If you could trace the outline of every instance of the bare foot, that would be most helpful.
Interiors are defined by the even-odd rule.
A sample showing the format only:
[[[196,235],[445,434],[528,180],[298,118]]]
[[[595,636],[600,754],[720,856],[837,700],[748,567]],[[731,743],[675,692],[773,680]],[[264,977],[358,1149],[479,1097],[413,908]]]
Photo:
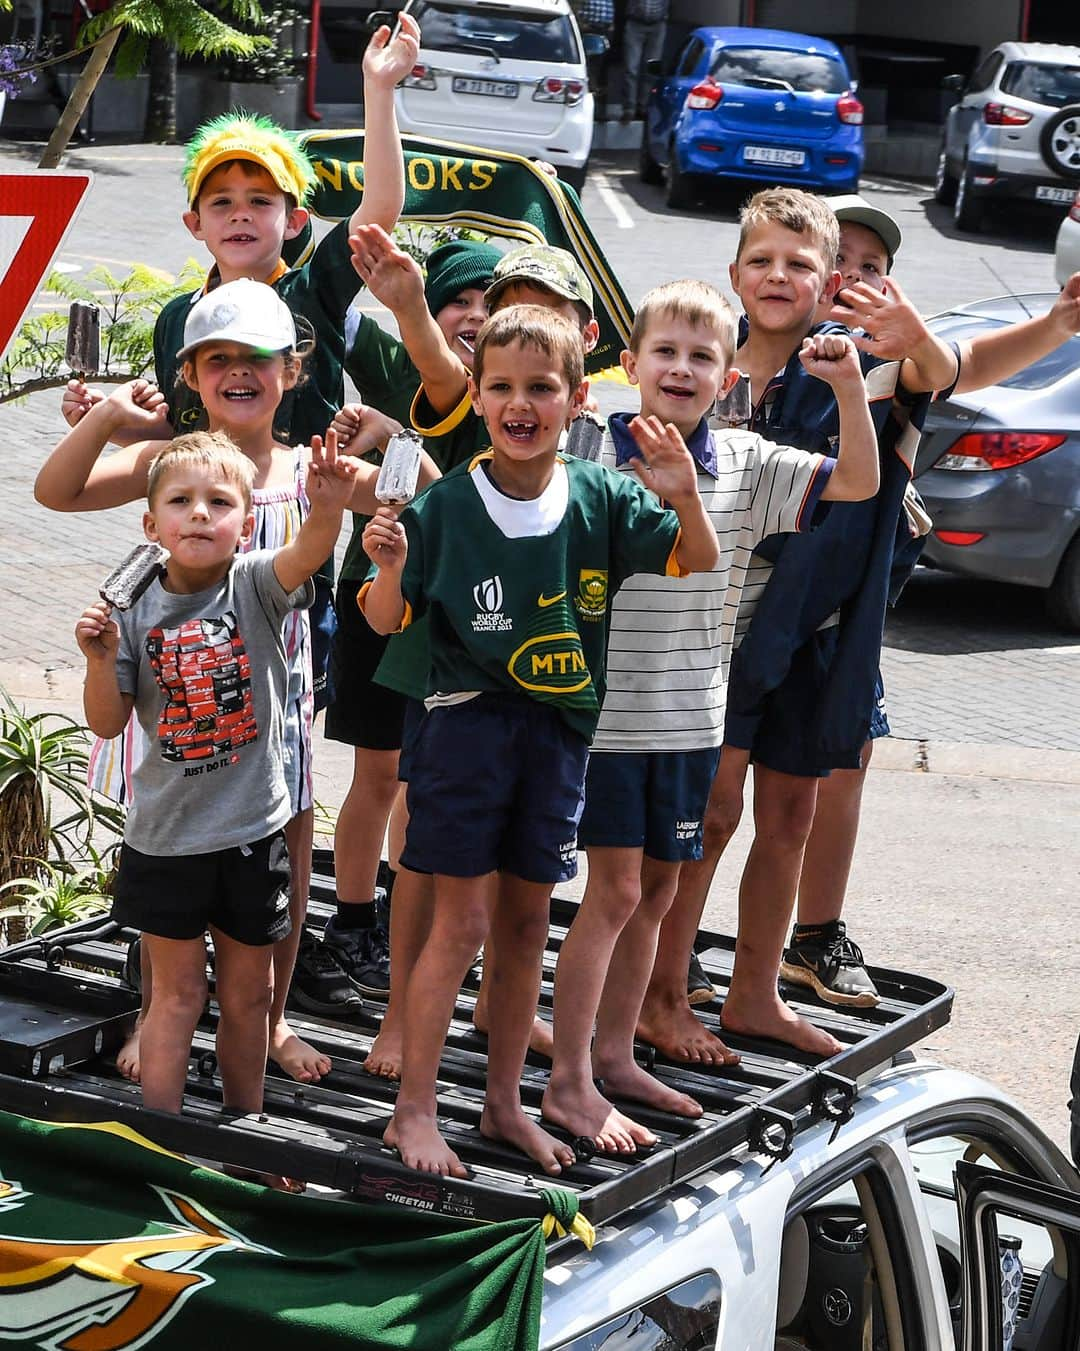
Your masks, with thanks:
[[[654,1047],[667,1058],[694,1064],[720,1066],[737,1064],[741,1058],[705,1027],[697,1018],[683,993],[675,1003],[662,1002],[646,997],[636,1028],[636,1037]]]
[[[703,1106],[693,1098],[670,1088],[635,1063],[605,1066],[595,1062],[594,1067],[597,1077],[603,1081],[605,1091],[615,1097],[633,1099],[659,1110],[694,1119],[703,1115]]]
[[[397,1150],[404,1164],[420,1171],[465,1179],[469,1174],[458,1157],[449,1147],[437,1129],[435,1118],[427,1114],[399,1107],[391,1118],[383,1136],[384,1143]]]
[[[141,1017],[136,1022],[130,1035],[118,1053],[116,1059],[117,1068],[123,1077],[129,1081],[136,1084],[140,1082],[140,1038],[142,1023]]]
[[[361,1067],[370,1074],[390,1080],[399,1080],[401,1075],[402,1055],[402,1036],[400,1027],[389,1023],[389,1019],[385,1017],[379,1032],[372,1043],[369,1053]]]
[[[553,1054],[553,1033],[551,1024],[538,1016],[533,1019],[532,1029],[530,1033],[529,1049],[551,1061]],[[485,1014],[478,1013],[479,1005],[474,1011],[473,1023],[475,1030],[486,1036],[490,1028]]]
[[[330,1058],[317,1050],[294,1033],[283,1018],[272,1031],[269,1050],[269,1056],[285,1073],[298,1082],[304,1084],[317,1083],[330,1072],[332,1065]]]
[[[721,1021],[725,1030],[738,1034],[779,1040],[805,1052],[825,1058],[839,1053],[844,1047],[835,1037],[799,1016],[777,996],[761,1002],[750,1000],[741,1002],[729,993],[723,1008]]]
[[[516,1104],[504,1109],[487,1103],[482,1114],[479,1130],[485,1138],[510,1144],[537,1162],[547,1175],[557,1175],[575,1162],[574,1149],[556,1139],[535,1122]]]
[[[598,1151],[613,1154],[634,1154],[638,1146],[650,1146],[656,1143],[656,1137],[646,1128],[617,1110],[591,1083],[582,1087],[549,1083],[543,1096],[541,1110],[544,1118],[575,1136],[583,1136],[593,1140]]]

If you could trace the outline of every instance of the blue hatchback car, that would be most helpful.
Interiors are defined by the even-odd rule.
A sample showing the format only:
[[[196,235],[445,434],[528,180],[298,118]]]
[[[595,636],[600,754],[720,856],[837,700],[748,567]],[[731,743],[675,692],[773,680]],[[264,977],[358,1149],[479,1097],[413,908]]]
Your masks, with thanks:
[[[638,172],[645,183],[659,183],[666,169],[668,205],[675,207],[691,205],[704,178],[743,179],[837,193],[856,193],[863,161],[863,111],[841,52],[832,42],[799,33],[744,27],[704,27],[693,30],[676,56],[669,73],[658,74],[647,104]]]

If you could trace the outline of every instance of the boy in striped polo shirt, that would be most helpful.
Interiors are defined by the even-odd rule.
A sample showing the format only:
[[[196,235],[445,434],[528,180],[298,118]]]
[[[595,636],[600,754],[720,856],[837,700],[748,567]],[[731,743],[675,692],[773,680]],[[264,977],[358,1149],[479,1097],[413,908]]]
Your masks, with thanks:
[[[734,382],[735,316],[719,292],[707,283],[687,279],[658,287],[644,297],[622,362],[631,382],[640,386],[642,417],[655,416],[678,429],[695,462],[699,491],[719,539],[721,555],[717,568],[675,588],[657,576],[629,578],[614,601],[608,652],[608,689],[588,764],[585,807],[577,839],[588,854],[589,878],[581,909],[562,948],[555,986],[553,1071],[542,1105],[545,1117],[611,1152],[628,1152],[654,1141],[651,1132],[616,1110],[594,1085],[599,1077],[609,1093],[687,1116],[701,1115],[700,1104],[651,1077],[633,1059],[634,1032],[653,961],[659,925],[676,892],[681,863],[701,856],[702,821],[723,738],[725,677],[737,630],[748,623],[744,584],[753,548],[766,536],[808,528],[818,500],[857,500],[874,494],[878,480],[876,441],[856,352],[849,338],[830,336],[808,340],[801,357],[806,370],[830,384],[841,411],[839,459],[776,445],[751,432],[711,433],[704,419]],[[628,429],[630,414],[615,414],[609,421],[602,461],[616,470],[630,471],[638,450]]]

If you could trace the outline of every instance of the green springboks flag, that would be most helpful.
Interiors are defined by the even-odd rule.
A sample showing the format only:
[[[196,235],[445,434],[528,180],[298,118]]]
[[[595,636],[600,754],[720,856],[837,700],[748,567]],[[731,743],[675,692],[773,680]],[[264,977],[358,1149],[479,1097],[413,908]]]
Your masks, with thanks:
[[[566,249],[576,256],[594,287],[594,312],[600,328],[599,342],[585,362],[590,374],[615,365],[628,341],[634,312],[585,219],[575,193],[519,155],[403,135],[407,191],[401,219],[439,226],[456,226],[525,243],[546,242]],[[360,203],[363,185],[364,133],[350,130],[308,133],[303,139],[304,147],[314,164],[318,181],[308,204],[318,217],[335,220],[348,218]]]
[[[152,1345],[155,1351],[185,1351],[205,1347],[258,1347],[260,1351],[328,1351],[332,1348],[407,1348],[412,1351],[533,1351],[538,1342],[545,1237],[553,1220],[524,1219],[492,1224],[470,1223],[406,1209],[284,1194],[230,1178],[163,1151],[121,1124],[55,1125],[0,1112],[0,1345],[67,1351],[118,1351]],[[583,1225],[570,1192],[544,1193],[567,1227]]]

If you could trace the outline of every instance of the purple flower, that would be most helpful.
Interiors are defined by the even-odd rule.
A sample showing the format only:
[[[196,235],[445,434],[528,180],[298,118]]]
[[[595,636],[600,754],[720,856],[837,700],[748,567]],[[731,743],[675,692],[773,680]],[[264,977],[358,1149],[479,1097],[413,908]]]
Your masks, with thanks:
[[[13,99],[38,79],[38,71],[25,69],[42,55],[23,44],[0,45],[0,91]]]

